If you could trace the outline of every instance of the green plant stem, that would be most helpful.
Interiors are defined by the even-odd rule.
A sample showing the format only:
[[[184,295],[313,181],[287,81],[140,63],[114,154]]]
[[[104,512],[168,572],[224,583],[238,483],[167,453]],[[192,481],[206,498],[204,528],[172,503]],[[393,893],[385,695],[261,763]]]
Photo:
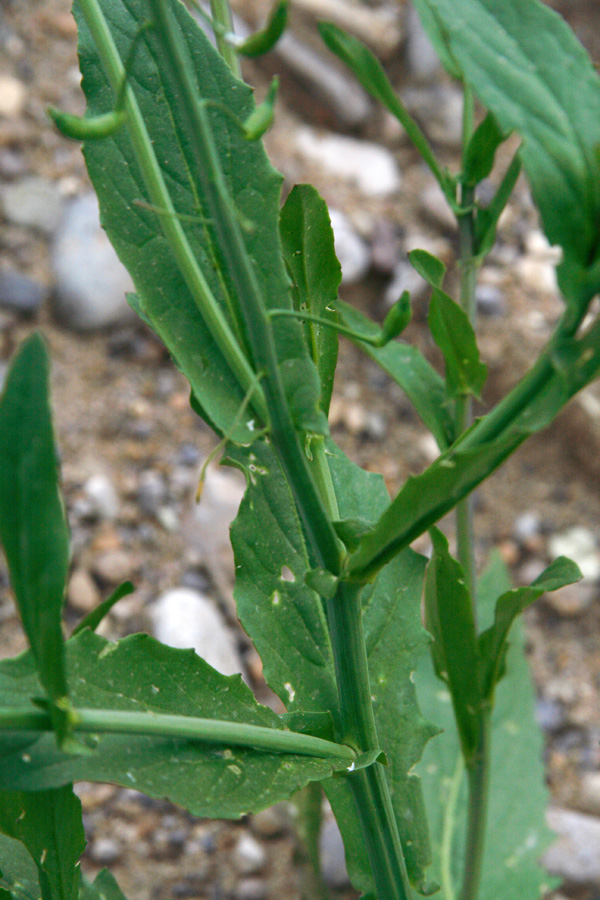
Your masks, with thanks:
[[[224,744],[274,752],[296,754],[351,763],[357,758],[357,754],[351,747],[306,734],[235,722],[149,712],[84,709],[76,709],[69,712],[73,731],[80,732],[137,734],[191,739],[206,743]],[[52,729],[51,716],[44,711],[25,708],[0,708],[0,730],[48,731]]]
[[[173,81],[178,87],[179,112],[195,168],[203,182],[211,213],[219,238],[219,242],[234,283],[256,370],[266,373],[262,384],[267,406],[271,438],[286,474],[318,564],[334,574],[339,574],[341,561],[341,547],[312,476],[292,419],[285,395],[273,332],[252,264],[244,244],[238,219],[225,182],[209,122],[202,100],[198,97],[191,64],[187,50],[180,40],[170,10],[164,0],[151,0],[151,5],[157,24],[156,39],[163,45]]]
[[[237,78],[241,78],[241,69],[238,55],[231,43],[227,41],[225,35],[228,33],[233,34],[233,21],[229,5],[228,0],[211,0],[210,4],[212,16],[217,26],[214,31],[217,47],[232,72]]]
[[[165,212],[160,217],[161,227],[182,274],[207,326],[239,383],[243,394],[247,393],[255,378],[255,374],[230,327],[197,262],[174,208],[142,116],[133,91],[128,86],[125,96],[126,124],[152,205]],[[80,6],[109,80],[115,93],[121,88],[125,74],[124,66],[105,18],[97,0],[80,0]],[[267,409],[261,388],[254,395],[252,404],[261,422],[267,424]]]
[[[467,765],[468,793],[468,808],[464,879],[461,900],[477,900],[481,881],[485,841],[489,786],[490,764],[490,719],[489,712],[483,712],[480,717],[480,732],[476,754],[471,764]]]
[[[345,736],[343,743],[347,742],[361,752],[378,749],[379,745],[372,702],[362,618],[361,585],[341,582],[336,595],[326,603],[340,702],[341,733]],[[370,766],[348,775],[349,783],[355,802],[378,894],[379,900],[409,900],[411,893],[401,844],[387,780],[382,765],[377,762]]]

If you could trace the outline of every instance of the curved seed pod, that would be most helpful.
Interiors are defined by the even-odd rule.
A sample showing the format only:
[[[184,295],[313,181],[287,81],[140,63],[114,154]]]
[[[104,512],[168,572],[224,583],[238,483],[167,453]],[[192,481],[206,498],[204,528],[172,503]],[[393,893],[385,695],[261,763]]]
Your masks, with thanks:
[[[282,35],[287,24],[288,8],[288,0],[279,0],[273,8],[264,28],[241,41],[235,48],[238,53],[250,57],[254,57],[262,55],[270,51]]]
[[[46,111],[60,132],[66,137],[76,141],[99,140],[111,136],[125,123],[126,115],[123,110],[114,110],[96,117],[90,118],[81,117],[63,112],[55,107],[49,106]]]
[[[244,122],[242,127],[247,139],[253,141],[260,139],[270,127],[274,118],[274,109],[277,92],[279,84],[279,79],[275,76],[271,83],[267,94],[265,98],[248,117]]]

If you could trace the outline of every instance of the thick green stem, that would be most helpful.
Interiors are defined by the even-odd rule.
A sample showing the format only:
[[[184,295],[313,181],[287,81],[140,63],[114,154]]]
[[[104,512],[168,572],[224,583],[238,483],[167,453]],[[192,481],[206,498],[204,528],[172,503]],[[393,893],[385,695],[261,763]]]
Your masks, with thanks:
[[[357,753],[348,746],[305,734],[230,721],[215,720],[150,712],[143,712],[85,709],[74,709],[70,714],[72,727],[75,732],[116,733],[185,738],[202,742],[247,747],[268,751],[304,755],[352,763],[357,757]],[[44,731],[53,729],[49,713],[28,708],[2,708],[0,712],[0,730],[22,730]]]
[[[486,834],[490,768],[490,736],[489,713],[482,713],[480,721],[480,732],[477,753],[472,763],[467,767],[468,789],[468,809],[464,880],[461,900],[477,900],[481,881]]]
[[[157,23],[156,38],[164,46],[172,80],[178,86],[179,112],[194,167],[202,181],[227,266],[233,280],[256,371],[266,373],[262,384],[267,405],[271,438],[283,466],[316,557],[316,563],[337,575],[340,570],[340,545],[311,474],[290,413],[283,386],[273,332],[252,264],[244,243],[238,219],[226,185],[205,107],[197,93],[190,59],[186,48],[179,39],[166,0],[150,0]]]
[[[214,32],[218,49],[232,72],[236,77],[241,78],[241,69],[238,55],[234,47],[226,39],[225,35],[228,33],[233,33],[233,22],[228,0],[211,0],[211,11],[213,19],[217,26]]]
[[[341,733],[345,736],[343,740],[362,753],[379,747],[372,702],[362,618],[361,585],[340,583],[336,595],[328,602],[327,611],[340,700]],[[411,893],[401,844],[384,769],[379,762],[348,776],[372,869],[379,900],[409,900]]]

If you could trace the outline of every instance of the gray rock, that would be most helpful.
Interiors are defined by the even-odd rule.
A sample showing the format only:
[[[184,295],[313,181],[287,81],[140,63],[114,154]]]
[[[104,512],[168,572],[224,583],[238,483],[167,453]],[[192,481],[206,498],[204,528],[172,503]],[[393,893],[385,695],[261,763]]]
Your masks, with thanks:
[[[567,724],[567,718],[562,704],[553,698],[541,697],[536,703],[535,712],[536,720],[539,726],[546,732],[551,733],[561,730]]]
[[[17,271],[10,270],[0,272],[0,307],[26,315],[31,315],[37,312],[45,300],[47,294],[46,289],[29,277]]]
[[[104,582],[109,585],[117,585],[131,577],[135,568],[134,560],[126,551],[119,549],[111,549],[103,552],[93,561],[92,568],[93,573]]]
[[[442,191],[437,182],[431,182],[421,193],[419,199],[420,204],[424,217],[427,219],[442,232],[454,235],[457,229],[456,219]]]
[[[550,827],[558,835],[558,839],[549,849],[544,856],[542,862],[549,872],[577,884],[587,884],[600,885],[600,819],[588,815],[559,808],[554,808],[548,811],[547,819]]]
[[[462,92],[451,84],[436,84],[429,86],[414,86],[403,91],[402,98],[411,113],[417,115],[419,119],[427,123],[427,132],[432,142],[445,146],[454,147],[460,146],[462,141]]]
[[[106,475],[102,473],[97,473],[89,478],[85,483],[83,489],[84,494],[89,504],[91,512],[101,519],[112,519],[116,518],[119,512],[119,498],[116,490],[110,478]]]
[[[268,896],[268,885],[262,879],[254,878],[243,878],[234,889],[234,900],[267,900]]]
[[[345,136],[329,133],[320,133],[306,125],[296,131],[296,145],[303,155],[315,161],[335,177],[347,180],[355,185],[367,197],[383,197],[392,195],[397,192],[401,184],[401,177],[395,158],[389,151],[377,144]]]
[[[121,857],[121,849],[118,844],[114,839],[107,837],[100,837],[92,842],[89,850],[89,854],[92,860],[99,865],[109,865],[116,862]]]
[[[589,609],[596,601],[598,594],[597,584],[580,582],[575,584],[567,585],[556,591],[544,595],[545,604],[563,618],[573,618],[581,615]]]
[[[412,3],[408,7],[406,19],[406,54],[409,74],[415,79],[424,81],[436,79],[440,73],[441,65],[435,50],[424,29],[415,8]]]
[[[540,517],[538,513],[534,511],[527,511],[519,516],[515,522],[513,531],[515,539],[521,544],[525,544],[540,535],[542,525]]]
[[[287,804],[280,803],[261,811],[253,815],[250,820],[250,826],[253,832],[260,837],[267,838],[271,838],[279,836],[286,832],[289,828],[289,813]]]
[[[258,841],[249,834],[242,834],[239,838],[233,851],[232,859],[237,872],[244,875],[253,875],[258,873],[265,867],[267,860],[267,856],[264,849]]]
[[[133,284],[129,275],[118,259],[104,231],[100,226],[98,204],[95,195],[89,194],[73,199],[65,211],[52,252],[52,263],[56,284],[55,310],[58,318],[68,327],[81,331],[92,331],[133,319],[135,315],[126,302],[126,293],[133,290]]]
[[[349,284],[359,282],[366,274],[370,266],[371,258],[370,249],[363,239],[357,234],[349,220],[342,212],[336,209],[329,209],[331,223],[334,234],[335,251],[342,270],[342,283]]]
[[[3,212],[5,216],[12,224],[38,230],[48,235],[54,234],[60,222],[63,203],[57,184],[37,176],[30,176],[6,185],[2,189],[0,197]]]
[[[324,823],[320,836],[320,853],[323,879],[330,888],[344,888],[350,885],[345,859],[345,853],[342,838],[337,823],[334,818],[327,818]]]
[[[484,316],[489,317],[499,317],[505,314],[506,308],[506,299],[502,290],[494,285],[488,284],[479,284],[476,289],[476,302],[478,311]]]
[[[140,477],[137,494],[138,503],[143,513],[147,515],[156,515],[161,507],[167,501],[167,487],[164,478],[160,473],[150,469],[143,472]]]
[[[226,675],[240,673],[244,670],[234,637],[214,603],[205,595],[189,588],[180,587],[168,591],[158,598],[153,605],[151,613],[154,635],[160,641],[172,647],[183,649],[191,648],[217,670]]]

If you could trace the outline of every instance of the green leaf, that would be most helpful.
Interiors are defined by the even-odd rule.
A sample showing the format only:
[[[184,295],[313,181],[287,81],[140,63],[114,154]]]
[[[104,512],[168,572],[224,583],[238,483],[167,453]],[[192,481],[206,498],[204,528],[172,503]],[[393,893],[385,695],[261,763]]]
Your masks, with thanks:
[[[74,636],[87,627],[92,631],[96,629],[101,622],[119,600],[129,595],[135,591],[134,585],[131,582],[127,581],[121,584],[112,592],[110,596],[103,601],[94,609],[87,613],[74,629],[71,636]]]
[[[354,342],[371,358],[377,362],[404,391],[412,403],[417,413],[433,434],[441,449],[447,448],[452,439],[453,427],[452,419],[447,403],[447,397],[443,380],[417,349],[407,344],[399,342],[392,342],[380,348],[355,340]],[[377,336],[379,331],[376,325],[361,312],[343,301],[338,300],[336,306],[343,324],[359,333],[364,333],[368,337]]]
[[[355,37],[350,35],[334,24],[322,21],[318,25],[321,36],[328,48],[340,58],[350,69],[367,92],[381,103],[402,125],[411,141],[418,150],[436,178],[442,189],[449,196],[453,196],[454,186],[452,178],[441,169],[424,134],[416,121],[408,112],[398,97],[379,61],[371,51]]]
[[[424,250],[420,249],[416,249],[408,253],[409,261],[413,267],[421,276],[426,281],[434,288],[441,288],[442,286],[446,270],[445,264],[435,256]]]
[[[67,695],[61,617],[69,560],[69,536],[64,506],[60,492],[57,456],[48,397],[49,385],[49,361],[42,339],[35,333],[21,347],[10,368],[0,406],[0,533],[22,622],[34,655],[44,689],[54,702]]]
[[[79,900],[126,900],[126,898],[112,874],[106,869],[102,869],[97,875],[92,883],[83,880],[80,891]]]
[[[489,808],[480,897],[496,900],[513,900],[517,897],[535,900],[554,886],[554,881],[540,868],[539,860],[552,838],[544,823],[544,813],[549,800],[544,778],[542,734],[535,722],[535,696],[519,630],[516,625],[507,659],[507,674],[497,691],[495,708],[491,718],[492,746]],[[417,770],[423,781],[435,863],[435,874],[443,887],[439,896],[445,900],[460,896],[466,827],[466,780],[449,693],[437,679],[430,659],[424,657],[415,677],[419,702],[424,715],[445,730],[428,744]],[[493,618],[496,598],[511,586],[505,568],[497,558],[489,575],[480,581],[478,618],[486,625]],[[515,797],[526,797],[526,802],[515,803]]]
[[[21,842],[26,848],[36,865],[43,900],[78,900],[80,874],[78,861],[86,845],[82,822],[81,803],[73,792],[71,784],[54,790],[24,792],[13,790],[0,790],[0,829],[4,834]]]
[[[194,815],[233,819],[287,798],[310,780],[326,778],[336,767],[335,761],[284,753],[275,754],[244,747],[202,743],[185,738],[109,733],[96,734],[89,755],[69,756],[57,750],[51,734],[23,733],[11,735],[5,732],[0,735],[0,786],[26,790],[46,789],[72,781],[106,781],[137,789],[153,797],[165,797],[183,806]],[[285,730],[286,724],[268,708],[258,704],[240,676],[222,676],[192,652],[170,649],[146,635],[133,635],[113,645],[87,629],[67,643],[70,692],[76,708],[164,713],[237,722]],[[0,706],[23,706],[40,690],[29,655],[0,663]]]
[[[329,637],[322,600],[306,583],[307,576],[314,569],[286,480],[269,445],[258,441],[250,450],[236,449],[231,458],[246,474],[249,486],[231,531],[237,573],[235,594],[239,618],[261,656],[267,681],[289,709],[332,711],[335,724],[339,727],[338,702]],[[380,691],[376,712],[380,742],[390,764],[386,770],[413,881],[421,884],[427,860],[426,826],[420,814],[418,783],[409,774],[431,732],[416,708],[410,674],[426,640],[420,621],[420,598],[424,560],[409,551],[398,559],[375,587],[368,588],[365,595],[365,624],[371,674]],[[340,513],[347,520],[374,522],[389,502],[383,478],[363,471],[349,461],[331,441],[325,448]],[[355,806],[344,779],[335,777],[324,784],[343,832],[352,882],[363,891],[374,890],[371,871],[362,840]],[[410,822],[405,817],[409,797],[415,816]],[[398,726],[399,716],[406,725],[400,742]]]
[[[494,164],[496,150],[507,137],[500,129],[495,117],[489,112],[475,130],[469,141],[466,149],[462,175],[465,184],[474,186],[490,175]]]
[[[600,284],[598,272],[586,283],[599,252],[597,223],[600,205],[600,170],[596,153],[600,140],[600,80],[587,54],[562,18],[537,0],[419,0],[417,7],[432,38],[432,22],[442,28],[453,59],[457,61],[464,77],[496,119],[501,130],[517,132],[523,140],[522,159],[549,243],[562,245],[564,254],[559,273],[561,288],[570,303],[577,307],[589,300]]]
[[[492,698],[497,684],[504,674],[509,632],[517,616],[521,613],[544,593],[557,590],[582,578],[581,572],[575,563],[564,557],[559,557],[537,577],[529,587],[514,588],[502,594],[497,601],[493,625],[479,636],[479,651],[483,666],[483,689],[485,697]]]
[[[479,396],[487,376],[487,368],[480,358],[474,330],[465,311],[447,294],[438,288],[434,288],[429,306],[428,323],[433,338],[443,354],[446,366],[446,383],[449,396],[454,397],[469,394]]]
[[[482,708],[482,694],[479,674],[480,664],[472,602],[461,565],[450,555],[447,538],[436,528],[432,528],[430,533],[433,544],[433,553],[427,571],[425,591],[425,623],[434,640],[431,649],[436,675],[447,684],[451,696],[464,759],[470,760],[478,745],[479,735],[479,721]]]
[[[337,314],[333,308],[341,281],[341,268],[334,249],[334,238],[327,206],[314,188],[308,185],[296,185],[289,194],[281,211],[279,227],[284,257],[293,282],[293,304],[295,309],[328,319],[333,323],[337,322]],[[318,369],[321,382],[321,407],[326,414],[329,408],[338,353],[338,338],[335,330],[307,320],[304,324],[305,335],[313,359]]]
[[[0,834],[0,889],[8,893],[8,898],[4,893],[1,900],[39,900],[41,893],[37,869],[35,863],[23,844],[19,841]]]
[[[165,49],[151,28],[139,43],[130,71],[127,126],[106,140],[85,144],[85,160],[100,202],[102,222],[121,259],[129,270],[136,285],[136,303],[145,321],[150,322],[189,381],[200,408],[220,434],[228,432],[254,375],[233,274],[228,268],[229,248],[222,240],[210,206],[210,186],[197,164],[187,109],[178,90]],[[267,308],[292,308],[289,282],[284,266],[278,232],[279,201],[282,178],[271,166],[260,142],[248,141],[240,126],[255,109],[251,89],[236,79],[181,3],[173,3],[172,12],[181,42],[188,52],[201,99],[205,102],[225,189],[220,202],[231,205],[240,224],[244,251],[253,262],[253,276]],[[82,10],[75,4],[80,40],[79,51],[89,115],[95,115],[112,106],[113,90],[103,67],[108,65],[114,83],[120,60],[126,59],[135,34],[149,15],[144,0],[100,0],[100,21],[106,23],[108,39],[114,41],[114,58],[103,49],[102,62]],[[289,405],[302,428],[324,430],[324,417],[318,413],[319,391],[318,376],[308,354],[299,322],[281,319],[273,327]],[[265,423],[266,415],[263,392],[256,391],[248,421]],[[251,443],[254,432],[244,422],[238,426],[233,439]]]

